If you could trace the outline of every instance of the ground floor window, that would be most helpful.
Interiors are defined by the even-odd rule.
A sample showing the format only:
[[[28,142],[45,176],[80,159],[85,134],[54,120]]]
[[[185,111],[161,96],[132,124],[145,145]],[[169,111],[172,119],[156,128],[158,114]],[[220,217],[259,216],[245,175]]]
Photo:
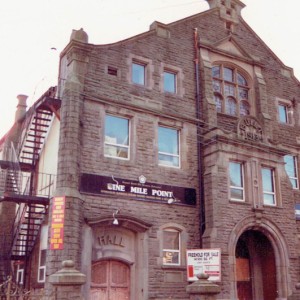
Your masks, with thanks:
[[[163,232],[163,264],[166,265],[180,265],[180,232],[176,230],[172,229],[165,229]]]

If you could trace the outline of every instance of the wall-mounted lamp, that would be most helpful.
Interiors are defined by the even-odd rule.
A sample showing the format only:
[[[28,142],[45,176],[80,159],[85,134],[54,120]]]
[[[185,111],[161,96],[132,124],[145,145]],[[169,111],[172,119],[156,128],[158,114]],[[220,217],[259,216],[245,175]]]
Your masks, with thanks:
[[[118,220],[116,216],[119,212],[118,208],[113,214],[113,225],[119,225],[119,224]]]
[[[174,196],[172,194],[172,197],[167,200],[168,205],[169,204],[173,204],[176,200]]]

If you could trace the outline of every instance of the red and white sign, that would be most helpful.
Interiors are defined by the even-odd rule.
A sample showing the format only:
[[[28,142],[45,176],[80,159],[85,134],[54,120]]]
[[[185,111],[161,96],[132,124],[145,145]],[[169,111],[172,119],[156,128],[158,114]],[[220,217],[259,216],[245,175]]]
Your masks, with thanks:
[[[53,201],[52,208],[51,229],[50,245],[50,249],[53,250],[62,250],[64,245],[64,231],[65,209],[65,197],[54,197],[52,201]]]
[[[197,274],[205,274],[209,275],[208,280],[213,281],[221,281],[221,253],[220,249],[195,249],[191,250],[187,250],[187,273],[188,281],[198,281]]]

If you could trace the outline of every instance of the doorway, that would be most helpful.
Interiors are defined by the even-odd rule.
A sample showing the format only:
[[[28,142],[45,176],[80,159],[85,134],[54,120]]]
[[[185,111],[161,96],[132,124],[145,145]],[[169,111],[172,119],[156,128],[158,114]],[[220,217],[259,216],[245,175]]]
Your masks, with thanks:
[[[106,260],[97,262],[92,265],[91,283],[90,300],[123,300],[130,299],[130,269],[128,265],[122,262],[114,260]]]
[[[275,256],[273,248],[267,237],[261,231],[248,230],[241,235],[237,243],[236,250],[236,275],[238,299],[241,300],[275,300],[277,297],[276,270]]]

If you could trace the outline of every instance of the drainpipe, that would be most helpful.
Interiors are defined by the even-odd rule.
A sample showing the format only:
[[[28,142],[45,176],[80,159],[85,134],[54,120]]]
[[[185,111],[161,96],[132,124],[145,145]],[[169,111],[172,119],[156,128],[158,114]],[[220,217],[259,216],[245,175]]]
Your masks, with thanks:
[[[198,119],[197,124],[197,147],[198,169],[199,185],[200,207],[200,229],[199,227],[201,237],[200,238],[200,248],[202,248],[202,236],[205,230],[205,202],[204,195],[203,164],[203,160],[201,152],[202,138],[202,132],[200,122],[202,118],[201,106],[202,106],[200,94],[200,85],[199,62],[199,42],[198,29],[194,27],[194,50],[195,54],[194,61],[195,70],[196,88],[196,118]]]

